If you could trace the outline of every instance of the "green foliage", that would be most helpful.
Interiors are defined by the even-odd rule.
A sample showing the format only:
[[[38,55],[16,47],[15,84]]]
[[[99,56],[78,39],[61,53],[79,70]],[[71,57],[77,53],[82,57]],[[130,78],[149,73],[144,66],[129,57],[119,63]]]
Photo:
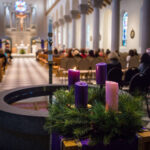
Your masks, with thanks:
[[[105,90],[103,87],[102,89],[98,87],[96,88],[91,88],[91,86],[88,90],[88,103],[90,104],[94,104],[94,103],[99,101],[100,102],[104,104],[105,104]]]
[[[26,53],[25,49],[21,49],[20,52],[20,54],[25,54]]]
[[[54,93],[55,97],[54,103],[49,105],[49,116],[46,121],[45,128],[50,132],[56,132],[63,136],[75,138],[81,138],[86,137],[90,139],[90,144],[96,144],[100,141],[103,141],[104,144],[109,144],[112,139],[121,138],[129,140],[135,137],[136,132],[140,130],[142,126],[142,117],[143,113],[142,108],[142,97],[134,97],[126,93],[121,93],[119,96],[119,108],[118,112],[112,111],[105,111],[105,89],[96,88],[92,87],[94,88],[89,88],[88,93],[89,96],[88,103],[93,106],[90,108],[83,108],[77,109],[74,105],[75,98],[74,97],[74,91],[73,87],[69,92],[65,89],[58,90]]]

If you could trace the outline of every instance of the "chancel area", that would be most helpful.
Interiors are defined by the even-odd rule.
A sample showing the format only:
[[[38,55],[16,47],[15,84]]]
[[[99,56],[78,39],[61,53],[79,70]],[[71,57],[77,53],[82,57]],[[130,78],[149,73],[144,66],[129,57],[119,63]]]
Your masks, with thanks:
[[[31,0],[0,0],[0,150],[104,150],[150,150],[150,37],[150,0]]]

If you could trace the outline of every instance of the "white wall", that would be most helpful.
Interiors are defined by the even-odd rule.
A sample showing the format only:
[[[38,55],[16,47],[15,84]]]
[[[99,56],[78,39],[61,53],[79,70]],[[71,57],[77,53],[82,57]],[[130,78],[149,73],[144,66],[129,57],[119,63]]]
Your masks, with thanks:
[[[141,8],[143,1],[144,0],[121,0],[120,13],[120,51],[124,52],[129,50],[135,48],[140,52],[141,48],[141,25],[140,21],[141,13]],[[106,6],[108,7],[103,7],[100,11],[100,33],[101,37],[100,44],[100,48],[102,48],[107,49],[107,48],[111,49],[111,28],[112,16],[111,5]],[[128,32],[127,47],[123,47],[122,44],[122,18],[123,14],[126,10],[128,13]],[[87,20],[86,24],[90,26],[90,46],[87,48],[92,49],[93,45],[93,13],[87,15]],[[77,48],[80,48],[81,36],[81,19],[78,19],[77,22],[77,37],[76,42]],[[60,0],[60,1],[56,7],[52,10],[51,14],[55,14],[57,9],[59,11],[61,5],[62,5],[64,10],[65,6],[65,2],[64,0]],[[71,37],[72,31],[72,23],[69,23],[69,47],[71,47],[72,39],[72,35]],[[130,33],[132,29],[135,31],[135,38],[133,39],[130,38]],[[65,33],[66,27],[63,28],[65,28],[64,33],[64,37],[66,36]]]
[[[120,51],[127,51],[127,53],[129,49],[134,49],[134,48],[138,50],[139,54],[141,50],[140,46],[141,48],[141,42],[140,38],[141,36],[140,37],[141,29],[140,24],[141,8],[143,0],[122,0],[121,2],[120,19]],[[126,10],[128,13],[128,32],[127,47],[122,47],[122,18],[123,14]],[[132,29],[135,31],[135,38],[133,39],[130,38],[130,33]]]

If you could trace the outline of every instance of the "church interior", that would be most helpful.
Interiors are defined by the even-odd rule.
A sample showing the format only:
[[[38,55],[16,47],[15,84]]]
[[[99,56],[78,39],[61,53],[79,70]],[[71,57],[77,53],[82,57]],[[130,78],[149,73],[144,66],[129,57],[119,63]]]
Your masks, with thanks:
[[[150,0],[31,0],[0,0],[0,150],[87,150],[150,150],[150,37]]]

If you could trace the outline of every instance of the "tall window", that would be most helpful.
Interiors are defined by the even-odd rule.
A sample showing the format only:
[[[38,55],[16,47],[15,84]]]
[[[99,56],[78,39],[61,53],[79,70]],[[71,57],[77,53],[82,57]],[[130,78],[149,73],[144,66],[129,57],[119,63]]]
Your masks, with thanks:
[[[17,0],[15,4],[15,10],[18,12],[25,12],[27,9],[26,1],[25,3],[24,0]]]
[[[47,8],[49,8],[54,4],[55,0],[47,0]]]
[[[122,40],[122,46],[127,46],[127,35],[128,21],[128,14],[126,11],[123,16],[123,27]]]

